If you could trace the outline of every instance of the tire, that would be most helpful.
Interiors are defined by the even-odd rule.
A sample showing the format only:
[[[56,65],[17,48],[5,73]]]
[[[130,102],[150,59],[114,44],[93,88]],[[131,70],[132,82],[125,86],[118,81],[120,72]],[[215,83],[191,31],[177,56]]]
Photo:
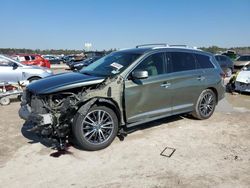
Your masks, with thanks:
[[[4,97],[0,99],[0,104],[4,106],[11,104],[10,103],[10,98],[8,97]]]
[[[192,116],[196,118],[201,120],[206,119],[208,119],[213,113],[215,109],[216,103],[216,96],[214,92],[210,89],[205,89],[200,95],[196,103],[194,111],[192,112]]]
[[[27,80],[29,80],[29,84],[30,83],[37,80],[42,79],[39,77],[32,77]]]
[[[80,149],[92,151],[100,150],[105,148],[111,144],[115,138],[118,132],[118,119],[116,115],[113,110],[104,106],[95,106],[90,108],[86,115],[83,115],[79,113],[78,112],[74,120],[72,128],[73,138],[75,142],[80,148]]]

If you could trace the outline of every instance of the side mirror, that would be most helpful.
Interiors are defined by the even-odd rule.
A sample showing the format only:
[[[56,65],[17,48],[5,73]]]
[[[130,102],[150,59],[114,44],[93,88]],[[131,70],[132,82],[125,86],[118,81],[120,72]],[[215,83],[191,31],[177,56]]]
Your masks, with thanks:
[[[132,74],[132,78],[139,79],[144,79],[148,78],[148,71],[133,71]]]
[[[15,63],[12,64],[13,70],[14,70],[18,68],[18,65]]]

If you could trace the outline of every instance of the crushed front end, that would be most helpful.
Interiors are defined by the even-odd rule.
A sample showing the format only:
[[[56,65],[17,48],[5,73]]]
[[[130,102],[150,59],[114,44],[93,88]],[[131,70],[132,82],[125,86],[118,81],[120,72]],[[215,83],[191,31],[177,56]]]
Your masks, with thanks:
[[[32,126],[31,132],[32,131],[41,136],[45,138],[56,139],[60,143],[60,147],[62,147],[70,133],[70,127],[72,123],[74,115],[77,111],[78,105],[77,105],[80,100],[76,94],[69,92],[61,92],[57,94],[43,95],[36,95],[31,92],[27,89],[24,93],[22,99],[21,107],[19,111],[19,116],[23,119],[30,123]]]

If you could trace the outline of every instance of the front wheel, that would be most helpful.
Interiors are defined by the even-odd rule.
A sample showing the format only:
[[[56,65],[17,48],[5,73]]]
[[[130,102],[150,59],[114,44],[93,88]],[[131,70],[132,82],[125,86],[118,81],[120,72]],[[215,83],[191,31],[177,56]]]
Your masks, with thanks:
[[[116,115],[113,110],[104,106],[95,106],[91,108],[90,109],[86,115],[81,115],[83,114],[78,113],[75,118],[72,129],[73,135],[77,145],[82,149],[92,151],[103,149],[110,145],[115,138],[117,134],[118,130],[118,120]]]
[[[208,119],[213,113],[215,109],[216,103],[216,96],[214,92],[210,89],[205,89],[200,95],[196,103],[195,108],[192,114],[195,118],[202,120],[203,119]]]

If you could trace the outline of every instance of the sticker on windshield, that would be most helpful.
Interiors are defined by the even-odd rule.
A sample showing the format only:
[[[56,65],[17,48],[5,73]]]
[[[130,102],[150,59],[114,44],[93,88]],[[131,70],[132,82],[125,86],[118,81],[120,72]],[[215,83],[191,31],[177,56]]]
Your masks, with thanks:
[[[118,70],[122,68],[123,66],[122,65],[115,62],[114,62],[111,64],[109,65],[117,69]]]

